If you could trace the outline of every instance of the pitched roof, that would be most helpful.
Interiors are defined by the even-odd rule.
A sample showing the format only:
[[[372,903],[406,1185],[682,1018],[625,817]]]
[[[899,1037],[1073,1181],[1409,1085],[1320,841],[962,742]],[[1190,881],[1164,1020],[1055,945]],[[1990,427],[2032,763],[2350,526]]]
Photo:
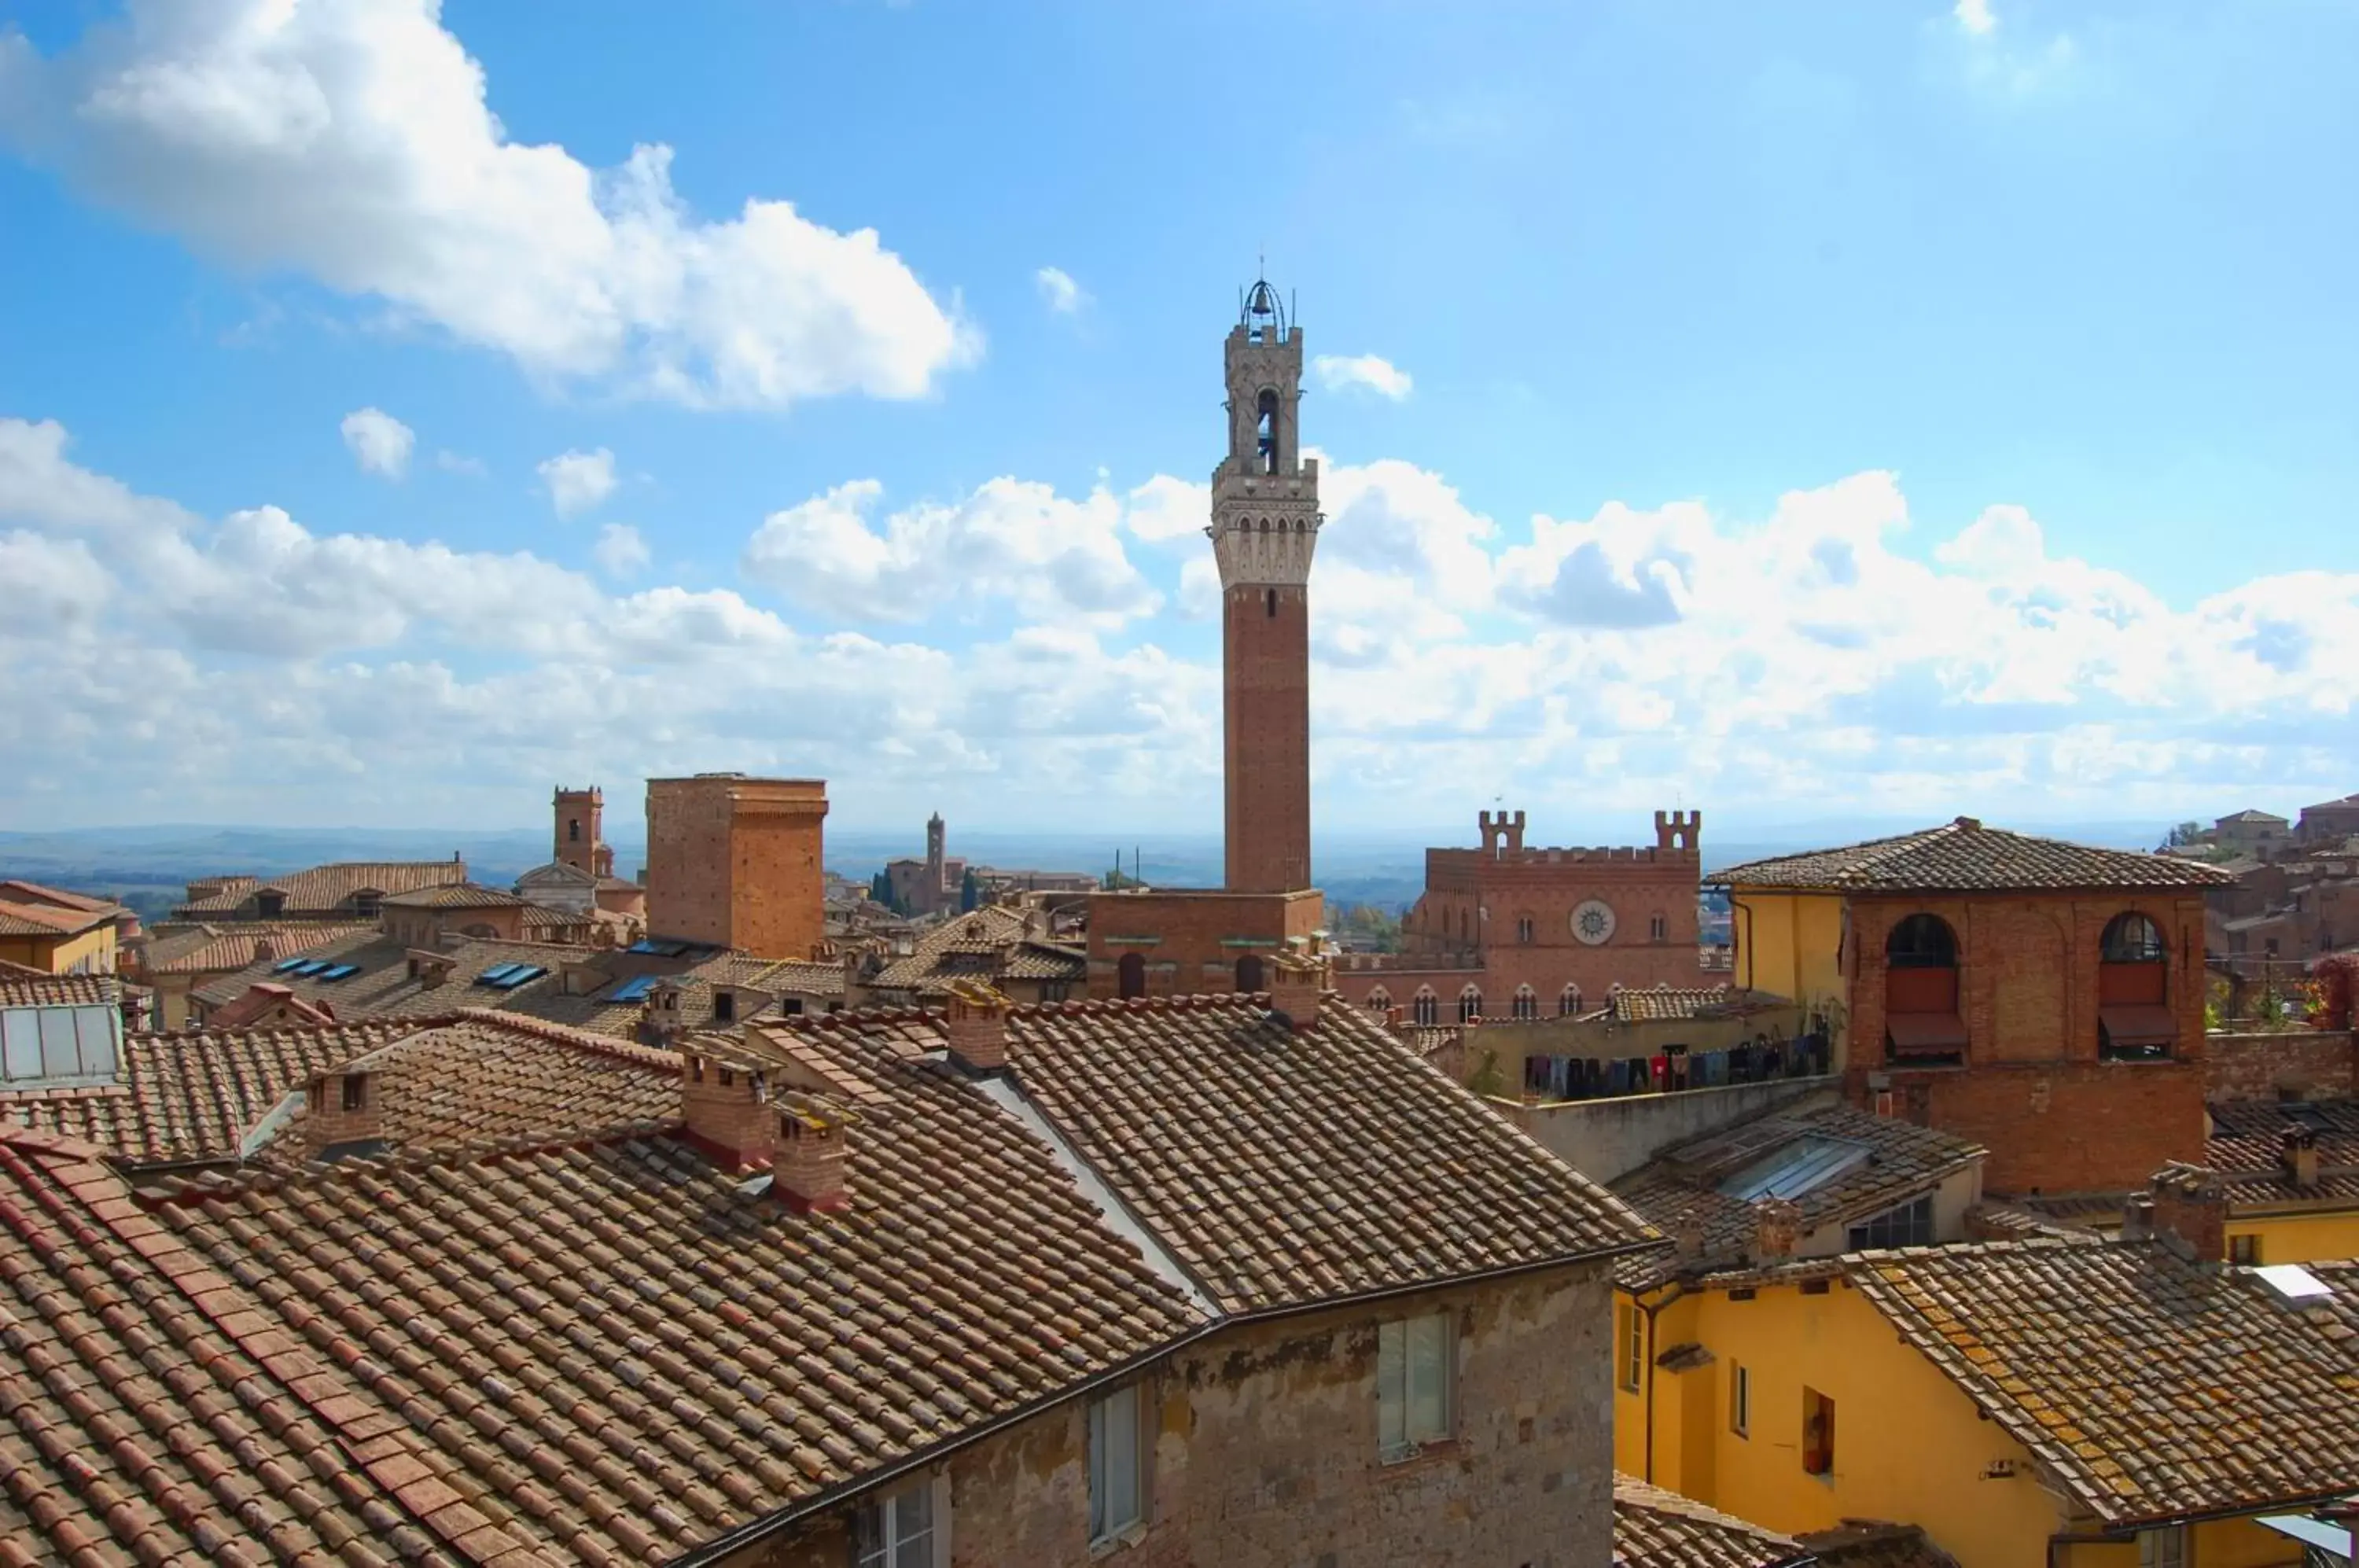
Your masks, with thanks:
[[[29,900],[11,899],[0,895],[0,935],[49,937],[72,935],[111,923],[116,917],[112,909],[94,911]]]
[[[425,887],[465,882],[468,871],[462,861],[375,863],[333,863],[257,882],[236,879],[212,895],[181,903],[175,911],[180,918],[201,918],[209,914],[230,916],[253,904],[260,892],[276,892],[283,896],[282,915],[331,914],[345,907],[354,895],[367,890],[389,896]]]
[[[1618,1568],[1800,1568],[1812,1563],[1811,1553],[1794,1540],[1717,1510],[1694,1500],[1617,1472],[1614,1483],[1614,1560]]]
[[[327,1025],[336,1021],[332,1007],[297,996],[284,984],[266,981],[254,984],[240,996],[207,1014],[208,1026],[221,1029],[237,1029],[265,1020]]]
[[[2256,809],[2246,809],[2229,814],[2218,820],[2222,822],[2233,822],[2252,824],[2271,823],[2281,826],[2288,825],[2287,818]]]
[[[9,965],[10,973],[0,974],[0,1006],[19,1007],[114,1006],[120,1003],[120,984],[114,976],[101,975],[54,975],[33,971],[16,972],[20,966]]]
[[[1610,994],[1607,1007],[1617,1022],[1673,1021],[1736,1015],[1770,1007],[1791,1006],[1782,998],[1772,998],[1759,993],[1723,985],[1710,988],[1676,988],[1664,985],[1652,987],[1616,989]]]
[[[386,907],[410,909],[508,908],[527,905],[529,901],[516,894],[468,882],[456,882],[429,885],[387,895],[382,901]]]
[[[1223,1311],[1347,1296],[1392,1286],[1526,1267],[1614,1251],[1651,1238],[1640,1221],[1615,1199],[1538,1147],[1353,1007],[1333,999],[1308,1031],[1293,1033],[1252,997],[1226,994],[1011,1008],[1007,1016],[1007,1058],[1026,1093],[1084,1160]],[[798,1033],[822,1050],[840,1040],[905,1057],[943,1047],[940,1015],[903,1010],[762,1021],[749,1034]]]
[[[147,975],[222,973],[255,964],[255,943],[267,941],[275,960],[293,956],[324,943],[375,933],[375,926],[325,922],[218,922],[201,923],[163,931],[149,939],[138,956],[141,971]]]
[[[2277,1299],[2255,1270],[2188,1262],[2158,1240],[2086,1244],[2038,1239],[1860,1255],[1847,1269],[1854,1286],[1988,1416],[2028,1449],[2051,1482],[2111,1526],[2283,1505],[2347,1492],[2359,1467],[2359,1425],[2349,1418],[2359,1387],[2350,1300],[2307,1306]]]
[[[1758,1221],[1750,1202],[1722,1190],[1731,1178],[1785,1151],[1821,1146],[1857,1150],[1861,1157],[1816,1185],[1788,1194],[1801,1211],[1801,1233],[1866,1218],[1925,1193],[1983,1159],[1987,1151],[1979,1144],[1895,1117],[1877,1116],[1843,1104],[1811,1103],[1773,1112],[1681,1143],[1611,1183],[1612,1190],[1665,1234],[1675,1237],[1684,1225],[1701,1229],[1701,1251],[1683,1260],[1669,1247],[1625,1258],[1617,1266],[1617,1282],[1631,1290],[1647,1290],[1680,1276],[1737,1266],[1753,1258]]]
[[[2299,1102],[2228,1102],[2207,1106],[2212,1127],[2202,1163],[2221,1174],[2232,1205],[2249,1207],[2314,1200],[2339,1203],[2359,1197],[2359,1099]],[[2287,1131],[2300,1128],[2314,1140],[2321,1180],[2308,1188],[2295,1184],[2284,1167],[2280,1149]]]
[[[417,1026],[392,1022],[347,1023],[333,1026],[177,1033],[130,1033],[124,1038],[120,1083],[97,1088],[0,1092],[0,1127],[19,1126],[69,1136],[102,1148],[112,1157],[136,1164],[234,1159],[242,1138],[268,1111],[311,1075],[376,1049]]]
[[[1012,980],[1079,980],[1087,977],[1086,951],[1048,941],[1031,911],[987,904],[930,928],[918,938],[911,953],[891,962],[864,984],[875,990],[905,992],[919,996],[940,996],[958,979],[970,976]]]
[[[41,904],[88,913],[114,915],[123,912],[123,906],[113,900],[49,887],[16,878],[0,879],[0,901]]]
[[[1809,853],[1753,861],[1714,872],[1705,879],[1712,884],[1830,891],[1948,893],[2050,890],[2179,890],[2224,885],[2234,878],[2216,867],[2180,857],[2100,848],[1985,827],[1978,820],[1962,816],[1951,823],[1912,833]]]
[[[1882,1521],[1846,1519],[1836,1528],[1803,1534],[1798,1538],[1824,1568],[1958,1568],[1957,1561],[1929,1540],[1919,1526]]]
[[[524,1541],[508,1537],[460,1491],[481,1492],[428,1438],[363,1398],[346,1366],[295,1332],[255,1333],[259,1301],[153,1216],[121,1217],[128,1194],[91,1146],[53,1135],[0,1127],[0,1340],[9,1367],[0,1405],[0,1539],[13,1562],[242,1561],[452,1563],[487,1561]]]

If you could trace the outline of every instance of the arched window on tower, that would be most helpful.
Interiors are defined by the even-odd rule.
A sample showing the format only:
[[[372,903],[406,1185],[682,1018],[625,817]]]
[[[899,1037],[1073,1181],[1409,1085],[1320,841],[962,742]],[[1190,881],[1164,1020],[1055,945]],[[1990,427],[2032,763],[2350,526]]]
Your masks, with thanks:
[[[1260,392],[1257,402],[1257,453],[1263,474],[1275,475],[1277,472],[1277,421],[1278,401],[1276,389],[1265,388]]]
[[[1125,999],[1146,996],[1147,992],[1146,959],[1136,952],[1123,954],[1117,964],[1118,996]]]
[[[2167,947],[2160,929],[2147,915],[2131,910],[2114,917],[2101,936],[2098,998],[2099,1055],[2108,1060],[2158,1060],[2169,1058],[2179,1033],[2176,1015],[2170,1007]]]
[[[1519,985],[1512,1000],[1512,1018],[1519,1021],[1536,1021],[1539,1015],[1538,996],[1533,988],[1527,985]]]
[[[1371,989],[1367,996],[1365,1004],[1369,1010],[1380,1018],[1388,1013],[1391,1004],[1389,994],[1386,987],[1379,985]]]
[[[1421,986],[1413,999],[1412,1015],[1414,1022],[1420,1027],[1434,1027],[1438,1025],[1439,1012],[1438,997],[1430,986]]]
[[[568,825],[568,831],[569,842],[579,842],[581,837],[581,824],[579,819],[569,819]]]

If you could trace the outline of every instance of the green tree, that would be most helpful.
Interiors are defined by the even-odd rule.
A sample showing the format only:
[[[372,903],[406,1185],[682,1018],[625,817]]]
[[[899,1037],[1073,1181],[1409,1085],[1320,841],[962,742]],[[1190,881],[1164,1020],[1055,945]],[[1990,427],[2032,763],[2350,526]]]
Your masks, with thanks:
[[[971,867],[965,871],[961,888],[960,898],[960,909],[962,912],[971,912],[976,908],[980,898],[980,887],[974,870]]]

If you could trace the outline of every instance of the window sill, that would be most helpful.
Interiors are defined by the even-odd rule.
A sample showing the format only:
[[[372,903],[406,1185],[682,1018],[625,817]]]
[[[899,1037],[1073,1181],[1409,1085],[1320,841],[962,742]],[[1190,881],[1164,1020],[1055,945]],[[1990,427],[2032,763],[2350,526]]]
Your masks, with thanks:
[[[1379,1473],[1387,1476],[1421,1472],[1461,1458],[1465,1447],[1460,1440],[1452,1438],[1429,1442],[1396,1454],[1379,1454],[1377,1466]]]
[[[1089,1546],[1090,1560],[1094,1562],[1108,1558],[1136,1545],[1145,1540],[1150,1530],[1147,1521],[1140,1520],[1112,1534],[1092,1541]]]

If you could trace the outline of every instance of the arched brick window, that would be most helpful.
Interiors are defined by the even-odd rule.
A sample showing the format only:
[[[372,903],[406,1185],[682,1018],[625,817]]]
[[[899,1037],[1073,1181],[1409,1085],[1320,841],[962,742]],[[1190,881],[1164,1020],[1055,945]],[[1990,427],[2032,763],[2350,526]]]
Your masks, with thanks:
[[[1366,997],[1366,1006],[1371,1011],[1380,1015],[1387,1013],[1392,1006],[1388,991],[1381,985],[1371,989]]]
[[[1962,1061],[1968,1042],[1961,1011],[1956,936],[1947,922],[1929,912],[1908,915],[1892,928],[1886,942],[1886,1042],[1887,1058],[1897,1061],[1950,1062]]]
[[[1147,995],[1146,959],[1136,952],[1123,954],[1117,964],[1118,996],[1122,998],[1142,997]]]
[[[2128,910],[2113,918],[2101,935],[2098,996],[2099,1054],[2109,1060],[2167,1060],[2178,1035],[2177,1020],[2169,1006],[2167,945],[2159,927],[2145,914]]]
[[[1561,991],[1558,999],[1558,1013],[1560,1017],[1571,1017],[1578,1015],[1581,1009],[1582,1000],[1581,992],[1576,985],[1568,984]]]
[[[1516,1020],[1527,1021],[1536,1020],[1539,1015],[1538,995],[1529,985],[1519,985],[1512,999],[1512,1016]]]
[[[1516,922],[1516,939],[1518,943],[1528,944],[1534,941],[1536,930],[1536,922],[1533,917],[1527,914],[1517,915]]]
[[[1257,955],[1249,953],[1238,959],[1235,968],[1235,991],[1242,993],[1258,993],[1266,989],[1262,960]]]
[[[1483,1015],[1483,998],[1480,990],[1471,983],[1462,991],[1458,1004],[1459,1020],[1462,1024],[1476,1022]]]
[[[1421,986],[1413,999],[1412,1016],[1415,1023],[1421,1027],[1433,1027],[1439,1024],[1439,998],[1430,986]]]

